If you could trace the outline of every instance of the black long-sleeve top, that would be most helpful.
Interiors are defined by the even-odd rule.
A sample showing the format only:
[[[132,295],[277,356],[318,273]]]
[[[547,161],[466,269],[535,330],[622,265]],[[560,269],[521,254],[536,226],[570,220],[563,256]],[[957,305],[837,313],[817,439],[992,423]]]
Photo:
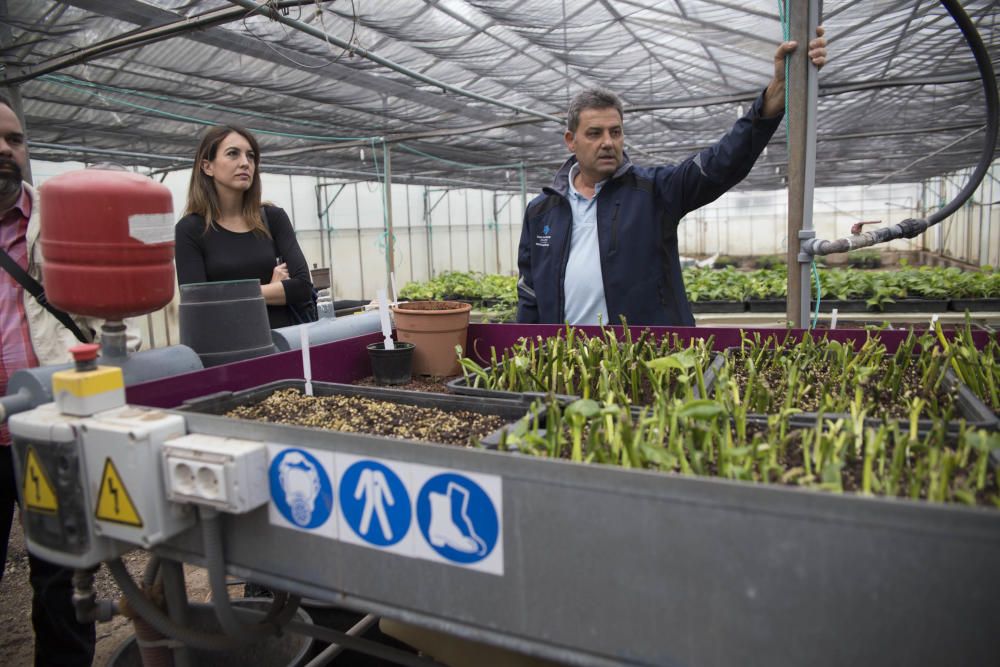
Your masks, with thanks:
[[[311,299],[312,289],[308,267],[287,214],[280,208],[266,205],[267,221],[272,239],[250,232],[236,233],[214,225],[206,231],[204,218],[196,213],[185,216],[175,225],[175,257],[179,284],[250,279],[258,279],[263,284],[269,283],[279,256],[287,265],[289,278],[282,281],[287,303],[302,303]],[[271,329],[295,324],[286,305],[267,305],[268,316]]]

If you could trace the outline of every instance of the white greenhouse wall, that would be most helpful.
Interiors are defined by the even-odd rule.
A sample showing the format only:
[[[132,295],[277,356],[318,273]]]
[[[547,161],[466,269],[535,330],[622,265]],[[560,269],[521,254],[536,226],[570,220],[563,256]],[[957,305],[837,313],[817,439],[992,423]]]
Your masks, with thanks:
[[[450,189],[398,184],[392,186],[396,279],[399,288],[411,281],[424,281],[449,269],[514,275],[524,202],[519,192],[495,192],[475,189]],[[330,267],[335,299],[370,299],[386,283],[385,224],[382,187],[377,182],[333,183],[315,177],[263,174],[264,198],[287,211],[310,267]],[[787,196],[784,191],[734,191],[684,218],[679,229],[679,248],[683,255],[766,255],[786,252]],[[814,200],[814,222],[819,238],[833,239],[846,236],[854,222],[876,220],[888,225],[935,210],[955,195],[968,178],[965,172],[918,184],[855,186],[817,189]],[[893,241],[889,247],[898,250],[930,250],[976,265],[1000,266],[1000,173],[995,164],[970,203],[918,239]],[[176,302],[162,311],[140,320],[147,341],[156,346],[177,343]],[[183,213],[190,171],[168,173],[163,182],[172,191],[176,218]],[[33,162],[33,180],[39,185],[54,175],[84,166],[79,163]]]

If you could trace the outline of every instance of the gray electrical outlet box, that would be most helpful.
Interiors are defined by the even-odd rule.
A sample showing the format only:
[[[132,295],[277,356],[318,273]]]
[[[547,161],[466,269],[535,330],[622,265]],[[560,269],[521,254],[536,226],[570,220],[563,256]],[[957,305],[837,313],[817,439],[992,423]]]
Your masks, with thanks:
[[[16,480],[23,510],[23,526],[29,550],[41,558],[66,567],[77,568],[91,567],[123,553],[130,547],[95,534],[93,506],[84,482],[87,474],[80,435],[83,418],[61,414],[53,402],[29,411],[11,416],[8,422],[11,433]]]

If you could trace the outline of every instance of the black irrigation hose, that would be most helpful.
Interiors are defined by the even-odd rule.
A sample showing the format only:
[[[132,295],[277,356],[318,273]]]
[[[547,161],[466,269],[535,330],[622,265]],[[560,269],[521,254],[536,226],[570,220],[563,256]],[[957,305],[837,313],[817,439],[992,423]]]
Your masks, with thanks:
[[[276,592],[264,621],[258,624],[246,625],[238,620],[230,601],[226,584],[226,577],[222,538],[221,520],[218,512],[212,508],[199,507],[199,516],[202,528],[203,545],[216,616],[224,632],[228,635],[250,641],[280,632],[282,626],[291,620],[299,605],[300,598],[281,592]]]
[[[980,160],[965,186],[954,199],[944,207],[927,218],[928,225],[933,225],[952,214],[970,198],[983,179],[992,161],[998,134],[998,116],[1000,116],[1000,103],[992,61],[978,31],[959,0],[940,0],[963,33],[975,58],[980,73],[986,99],[987,117],[986,135]]]
[[[1000,110],[995,74],[989,54],[975,26],[959,0],[940,0],[962,32],[976,60],[985,95],[987,123],[982,153],[976,166],[965,185],[952,201],[925,219],[907,219],[898,224],[868,232],[864,232],[832,241],[813,238],[802,242],[802,251],[809,255],[825,255],[847,252],[900,238],[914,238],[958,210],[974,193],[981,183],[991,164],[997,140]]]

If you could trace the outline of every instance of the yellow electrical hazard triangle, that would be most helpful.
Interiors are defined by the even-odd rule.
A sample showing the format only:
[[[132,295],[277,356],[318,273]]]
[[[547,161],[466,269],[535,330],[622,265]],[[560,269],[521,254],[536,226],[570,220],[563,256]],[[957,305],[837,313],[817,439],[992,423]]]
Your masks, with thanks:
[[[103,472],[95,516],[99,520],[110,521],[137,527],[143,527],[143,522],[130,497],[112,460],[107,457]]]
[[[30,446],[27,451],[24,479],[23,498],[27,509],[44,512],[56,512],[58,508],[58,501],[52,485],[32,448]]]

